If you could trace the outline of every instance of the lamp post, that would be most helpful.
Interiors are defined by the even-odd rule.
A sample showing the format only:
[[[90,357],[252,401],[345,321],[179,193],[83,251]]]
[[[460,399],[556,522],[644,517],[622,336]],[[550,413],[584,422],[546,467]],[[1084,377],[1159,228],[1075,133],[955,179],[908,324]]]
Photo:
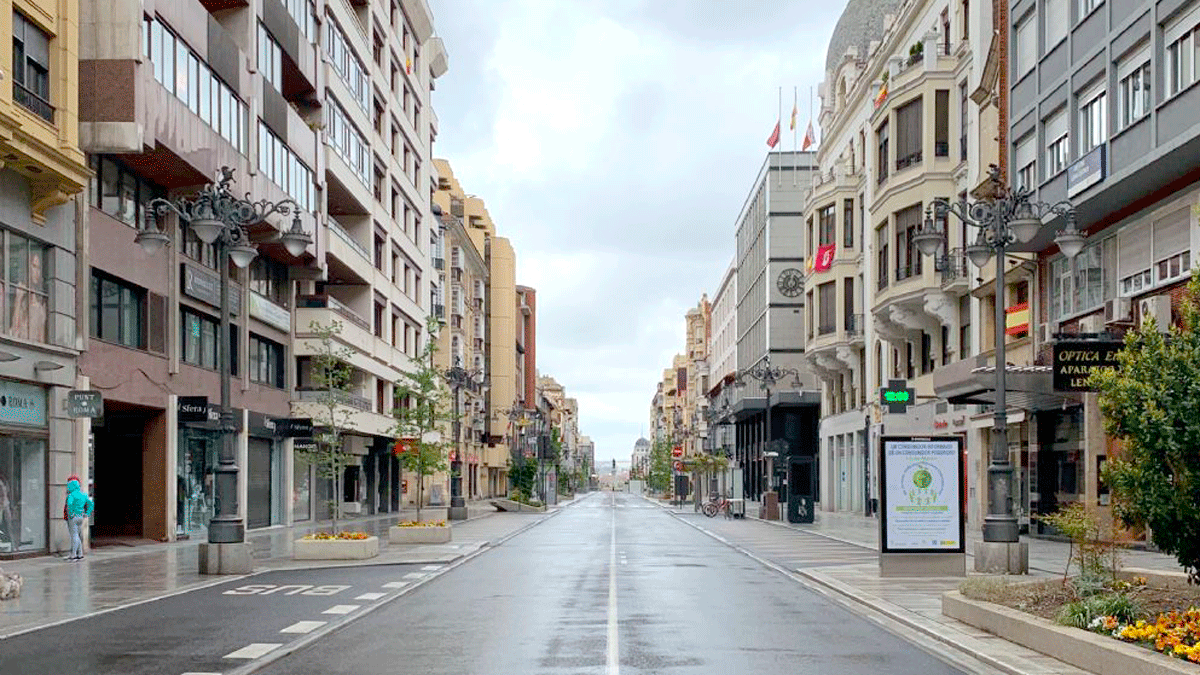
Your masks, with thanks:
[[[775,478],[774,473],[774,459],[779,453],[771,439],[772,431],[771,397],[773,388],[785,377],[791,375],[794,388],[801,387],[797,369],[771,365],[769,352],[758,365],[738,372],[733,381],[739,386],[743,386],[747,377],[760,382],[766,393],[764,448],[763,456],[767,461],[767,469],[765,479],[767,489],[763,492],[762,499],[765,506],[769,500],[768,494],[775,499],[775,504],[777,508],[777,494],[774,489]]]
[[[1074,206],[1068,201],[1052,203],[1033,201],[1027,187],[1010,189],[1003,185],[998,168],[993,165],[990,170],[995,196],[985,201],[952,203],[944,199],[935,199],[926,212],[923,228],[913,239],[922,254],[934,256],[945,243],[946,234],[938,225],[950,212],[966,224],[978,229],[976,242],[965,248],[968,259],[981,270],[995,254],[994,327],[995,353],[995,399],[992,444],[988,468],[988,508],[982,528],[983,542],[975,557],[977,571],[1027,573],[1029,552],[1019,544],[1019,527],[1014,514],[1011,492],[1013,468],[1009,458],[1007,433],[1005,314],[1005,258],[1008,247],[1014,243],[1029,244],[1043,230],[1045,216],[1065,217],[1066,225],[1054,240],[1066,257],[1071,260],[1083,249],[1085,236],[1077,229]]]
[[[453,366],[444,371],[443,376],[452,389],[454,422],[454,443],[455,453],[451,463],[451,499],[448,517],[452,520],[464,520],[468,517],[462,492],[462,457],[461,438],[460,393],[463,388],[473,388],[482,384],[482,373],[475,369],[466,369],[461,366],[461,359],[456,356]]]
[[[291,229],[278,237],[290,254],[299,257],[312,242],[312,237],[301,228],[299,205],[289,198],[273,203],[266,200],[254,201],[234,195],[231,189],[233,169],[222,166],[216,183],[208,183],[193,196],[172,199],[156,198],[147,205],[144,228],[138,231],[135,240],[147,254],[153,255],[170,242],[171,236],[158,227],[158,219],[171,213],[187,224],[203,243],[215,245],[215,258],[220,269],[220,336],[217,341],[220,378],[220,423],[221,441],[214,481],[214,515],[208,527],[208,545],[201,548],[200,569],[205,574],[237,574],[250,572],[250,550],[246,544],[244,523],[238,514],[238,470],[234,437],[237,429],[231,408],[230,336],[229,267],[226,256],[239,268],[246,268],[257,254],[256,246],[250,241],[249,226],[265,221],[270,215],[293,216]]]

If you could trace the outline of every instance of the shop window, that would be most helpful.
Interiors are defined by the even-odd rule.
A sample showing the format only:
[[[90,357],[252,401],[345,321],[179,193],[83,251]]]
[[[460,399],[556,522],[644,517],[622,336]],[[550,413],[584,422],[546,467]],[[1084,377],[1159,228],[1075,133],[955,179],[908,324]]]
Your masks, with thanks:
[[[250,379],[254,382],[277,388],[284,388],[284,366],[285,350],[283,346],[270,340],[251,334],[249,345],[249,355]]]
[[[306,521],[311,519],[311,470],[308,458],[303,452],[294,454],[293,465],[292,511],[293,521]]]
[[[0,499],[0,554],[44,550],[47,546],[46,440],[3,435],[0,439]]]
[[[136,349],[146,349],[146,290],[93,269],[90,286],[90,335],[98,339]]]

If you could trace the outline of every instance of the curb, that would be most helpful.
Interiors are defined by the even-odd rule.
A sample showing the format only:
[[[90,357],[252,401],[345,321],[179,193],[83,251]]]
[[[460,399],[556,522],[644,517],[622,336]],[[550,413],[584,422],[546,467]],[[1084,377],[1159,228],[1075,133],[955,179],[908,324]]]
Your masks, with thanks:
[[[1019,669],[985,653],[944,635],[892,608],[891,604],[873,598],[848,585],[816,573],[805,571],[793,571],[760,556],[746,548],[683,518],[666,508],[672,517],[753,560],[763,566],[831,599],[840,600],[839,604],[857,614],[874,621],[882,628],[912,643],[912,638],[896,628],[901,628],[954,649],[956,653],[948,653],[944,651],[930,651],[928,646],[913,642],[915,646],[930,652],[933,656],[967,672],[979,672],[977,665],[982,664],[1008,675],[1028,675],[1032,673],[1044,673],[1046,669],[1030,664],[1024,669]],[[977,663],[967,663],[954,656],[968,657]],[[1018,660],[1024,665],[1026,659],[1013,657]],[[888,626],[880,617],[894,624]]]
[[[366,608],[361,612],[340,622],[326,626],[285,645],[265,656],[241,667],[228,671],[224,675],[248,675],[255,673],[333,633],[338,631],[421,587],[453,569],[466,563],[490,549],[498,546],[553,517],[557,511],[525,525],[510,533],[448,564],[436,573],[398,590],[390,596]]]

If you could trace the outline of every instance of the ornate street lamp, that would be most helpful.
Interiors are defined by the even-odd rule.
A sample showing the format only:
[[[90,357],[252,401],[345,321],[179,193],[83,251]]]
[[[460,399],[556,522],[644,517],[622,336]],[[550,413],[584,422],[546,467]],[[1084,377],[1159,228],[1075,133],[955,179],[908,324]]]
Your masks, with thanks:
[[[976,267],[982,268],[995,254],[996,258],[994,317],[995,363],[995,398],[993,436],[988,471],[988,512],[982,527],[984,546],[990,543],[1007,545],[1019,542],[1019,527],[1014,513],[1010,490],[1013,480],[1013,468],[1009,459],[1007,431],[1005,316],[1005,258],[1007,246],[1016,243],[1027,244],[1035,239],[1045,226],[1044,219],[1051,215],[1064,217],[1066,225],[1054,240],[1067,259],[1073,259],[1083,248],[1085,237],[1077,228],[1074,206],[1068,201],[1052,203],[1032,201],[1028,188],[1006,189],[1000,178],[999,169],[993,165],[990,170],[996,197],[968,204],[965,200],[956,204],[936,198],[927,210],[923,228],[913,239],[922,254],[933,256],[944,243],[945,233],[938,224],[950,213],[979,231],[976,241],[965,249],[967,256]],[[992,555],[976,555],[977,569],[984,571],[993,566],[990,561],[1002,561],[1009,572],[1022,573],[1027,570],[1027,559],[1022,559],[1017,569],[1012,569],[1011,557],[1006,550]]]
[[[218,340],[218,366],[220,373],[221,443],[215,475],[215,513],[208,527],[208,544],[244,544],[245,538],[244,523],[238,515],[238,469],[233,436],[237,430],[231,407],[230,339],[229,266],[225,262],[225,255],[240,268],[248,266],[258,252],[250,239],[248,227],[264,221],[271,215],[293,216],[292,228],[279,238],[293,257],[302,254],[313,238],[300,227],[300,206],[290,198],[273,203],[266,200],[254,201],[234,195],[231,189],[233,168],[221,167],[217,182],[206,184],[196,195],[170,200],[158,197],[147,204],[144,228],[138,231],[135,240],[147,254],[153,255],[170,243],[170,236],[159,227],[159,219],[171,212],[186,223],[203,243],[216,245],[216,258],[220,273],[220,336]],[[217,549],[206,556],[202,555],[202,573],[248,573],[250,561],[249,551],[234,553]]]
[[[461,423],[459,407],[460,391],[464,388],[474,389],[482,385],[485,379],[484,373],[477,369],[466,369],[461,366],[461,358],[456,356],[454,365],[444,371],[443,377],[452,389],[454,422],[454,443],[455,453],[451,465],[451,497],[449,517],[456,520],[466,519],[465,499],[462,494],[462,468]]]
[[[766,394],[766,407],[765,420],[766,430],[764,436],[764,456],[768,462],[766,477],[766,492],[774,494],[774,459],[779,453],[771,439],[773,432],[771,414],[772,404],[771,400],[772,390],[784,377],[791,376],[793,387],[798,389],[802,386],[797,369],[771,365],[769,353],[760,363],[750,368],[742,370],[735,374],[734,385],[740,387],[745,385],[747,378],[759,381]]]

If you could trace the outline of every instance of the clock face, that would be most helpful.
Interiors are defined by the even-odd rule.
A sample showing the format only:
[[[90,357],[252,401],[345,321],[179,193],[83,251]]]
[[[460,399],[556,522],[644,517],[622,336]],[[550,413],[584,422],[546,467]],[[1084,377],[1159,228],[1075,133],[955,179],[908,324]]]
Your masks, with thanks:
[[[789,268],[782,271],[777,280],[777,286],[781,294],[787,297],[796,297],[800,295],[803,289],[803,275],[800,270],[793,268]]]

